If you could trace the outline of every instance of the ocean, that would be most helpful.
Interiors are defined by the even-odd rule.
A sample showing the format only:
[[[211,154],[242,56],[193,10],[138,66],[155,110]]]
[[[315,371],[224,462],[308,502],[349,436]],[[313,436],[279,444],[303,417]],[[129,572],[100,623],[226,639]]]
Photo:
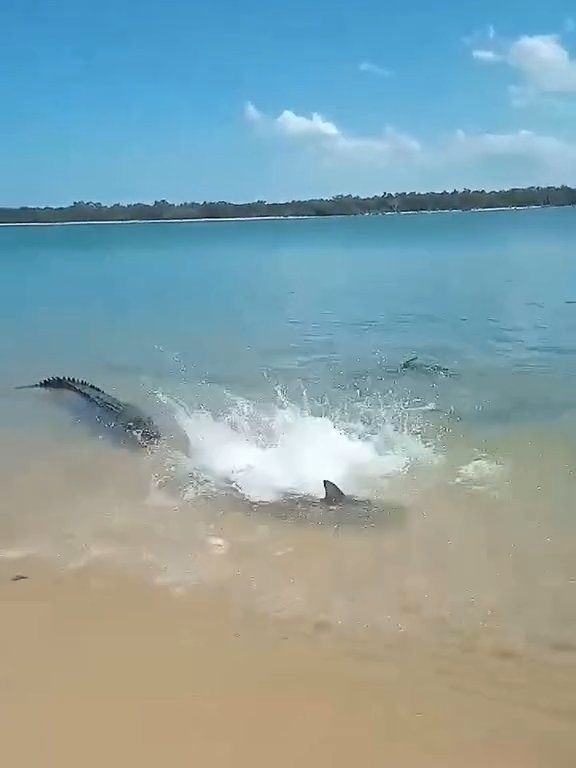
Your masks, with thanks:
[[[3,500],[0,522],[0,558],[12,563],[33,556],[67,571],[95,564],[110,565],[180,593],[215,588],[239,606],[276,618],[323,622],[343,633],[377,632],[385,644],[407,636],[440,647],[522,658],[530,653],[572,664],[576,655],[576,516],[574,511],[576,439],[576,215],[572,208],[297,220],[0,227],[0,478]],[[44,391],[14,389],[52,375],[79,376],[151,413],[167,438],[152,455],[127,449],[84,420],[70,401]],[[373,511],[341,522],[330,509],[317,513],[326,478]]]

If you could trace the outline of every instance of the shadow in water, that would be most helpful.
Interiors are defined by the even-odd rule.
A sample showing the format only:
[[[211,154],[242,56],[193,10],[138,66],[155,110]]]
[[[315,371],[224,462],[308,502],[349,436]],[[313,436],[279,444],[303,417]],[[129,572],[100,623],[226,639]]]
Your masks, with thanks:
[[[321,500],[305,497],[288,497],[280,501],[251,503],[250,507],[251,513],[266,515],[292,524],[317,525],[332,527],[393,528],[401,527],[405,523],[407,510],[404,505],[394,502],[376,502],[348,497],[336,505],[330,505]]]

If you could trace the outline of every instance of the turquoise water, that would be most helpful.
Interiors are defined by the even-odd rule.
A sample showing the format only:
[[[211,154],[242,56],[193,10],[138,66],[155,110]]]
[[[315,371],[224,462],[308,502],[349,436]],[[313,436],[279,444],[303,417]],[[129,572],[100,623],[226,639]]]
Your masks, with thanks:
[[[390,613],[408,583],[418,596],[436,594],[434,615],[467,617],[480,625],[494,601],[524,634],[572,635],[575,620],[571,608],[575,527],[573,519],[576,393],[576,212],[570,209],[301,220],[0,228],[0,428],[3,438],[4,480],[14,507],[30,509],[28,516],[9,517],[9,551],[68,552],[70,563],[88,549],[138,555],[175,583],[213,578],[229,583],[236,542],[252,542],[247,562],[285,609],[291,575],[270,552],[296,552],[293,564],[301,580],[300,603],[313,612],[336,610],[362,620]],[[379,504],[394,498],[407,510],[405,527],[398,533],[384,591],[379,537],[353,534],[342,544],[324,537],[311,557],[308,534],[262,515],[245,523],[242,504],[283,503],[294,494],[318,496],[325,476],[341,484],[344,490]],[[41,392],[14,392],[11,387],[56,374],[80,376],[148,409],[171,436],[162,466],[143,464],[95,438]],[[366,571],[350,595],[345,581],[335,583],[333,565],[363,551]],[[166,473],[179,479],[162,500],[173,516],[157,518],[150,511],[149,481]],[[397,371],[400,363],[417,354],[420,362],[446,365],[453,377],[429,371]],[[234,522],[217,522],[229,502],[240,515]],[[216,567],[208,556],[210,540],[221,556]],[[40,499],[59,513],[39,516]]]
[[[344,375],[376,373],[383,360],[395,364],[413,352],[457,367],[483,366],[574,375],[576,309],[576,265],[573,256],[576,216],[571,209],[285,221],[2,228],[0,232],[1,303],[4,332],[0,350],[9,375],[19,376],[33,365],[41,372],[60,366],[96,370],[118,363],[152,375],[167,372],[160,346],[199,375],[255,384],[262,370],[325,378],[341,367]]]
[[[55,373],[86,376],[109,386],[122,385],[130,395],[139,386],[217,383],[238,395],[269,399],[275,386],[300,388],[332,402],[358,388],[366,396],[395,390],[399,395],[424,399],[485,425],[511,421],[544,421],[570,416],[574,408],[573,380],[576,370],[576,286],[575,234],[576,216],[570,209],[320,220],[5,228],[0,229],[0,280],[2,384],[9,385]],[[389,370],[415,354],[424,362],[437,362],[465,376],[442,383],[418,375],[394,377]]]
[[[317,356],[354,356],[365,362],[374,354],[401,357],[409,350],[446,355],[461,361],[490,361],[504,355],[510,365],[554,366],[555,355],[576,354],[573,338],[576,313],[566,302],[576,301],[576,266],[572,257],[576,217],[571,209],[503,212],[289,221],[259,221],[189,224],[106,225],[66,227],[4,227],[0,233],[3,321],[11,333],[3,342],[2,353],[16,359],[31,355],[60,353],[63,363],[90,344],[97,345],[89,358],[110,358],[119,352],[109,339],[112,332],[127,346],[123,354],[145,366],[158,342],[176,348],[194,364],[202,352],[202,363],[211,366],[220,358],[213,346],[225,339],[242,361],[248,346],[262,357],[261,364],[272,368],[282,362],[311,364]]]

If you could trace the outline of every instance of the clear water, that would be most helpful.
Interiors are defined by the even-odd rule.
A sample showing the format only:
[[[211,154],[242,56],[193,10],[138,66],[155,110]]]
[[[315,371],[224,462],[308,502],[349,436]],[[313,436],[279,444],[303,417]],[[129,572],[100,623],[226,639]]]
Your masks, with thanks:
[[[576,393],[576,214],[572,209],[304,220],[0,228],[0,413],[5,501],[2,530],[6,558],[32,551],[72,565],[105,556],[179,586],[215,582],[268,610],[405,629],[493,632],[504,640],[566,648],[576,643],[574,481]],[[56,374],[80,376],[150,411],[170,437],[157,458],[134,456],[93,435],[42,391],[15,392],[13,386]],[[336,536],[328,514],[323,525],[293,525],[285,519],[298,500],[321,496],[324,477],[374,506],[400,505],[404,523],[388,528],[355,526]],[[400,362],[417,354],[420,362],[445,365],[455,376],[426,371],[397,371]]]

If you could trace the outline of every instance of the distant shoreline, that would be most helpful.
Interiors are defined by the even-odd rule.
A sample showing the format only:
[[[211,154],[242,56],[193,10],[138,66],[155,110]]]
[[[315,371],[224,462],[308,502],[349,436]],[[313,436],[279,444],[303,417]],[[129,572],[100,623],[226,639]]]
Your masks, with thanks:
[[[342,218],[348,216],[341,214],[342,215],[324,216],[264,216],[242,217],[221,217],[158,219],[132,219],[81,221],[35,222],[4,222],[0,223],[0,227],[21,226],[63,226],[86,225],[127,224],[147,224],[170,223],[195,223],[228,222],[277,220],[288,219]]]
[[[527,205],[525,206],[502,206],[487,208],[422,210],[412,211],[387,211],[376,214],[342,214],[320,215],[285,215],[263,216],[227,217],[168,218],[152,219],[144,219],[76,220],[37,222],[0,222],[0,227],[31,227],[64,226],[111,225],[148,224],[167,224],[237,222],[321,219],[360,218],[378,218],[384,216],[408,216],[457,213],[461,214],[498,212],[543,209],[556,209],[574,207],[567,205],[546,206],[538,205]]]
[[[0,225],[98,224],[111,223],[133,224],[138,223],[182,223],[223,221],[232,222],[252,220],[260,221],[267,220],[325,218],[349,216],[379,216],[397,214],[443,213],[512,210],[540,208],[576,207],[576,188],[565,186],[531,187],[489,191],[467,189],[437,192],[388,192],[368,197],[349,195],[338,195],[328,198],[316,198],[278,202],[257,201],[236,203],[223,201],[185,202],[174,203],[164,199],[148,203],[139,202],[105,205],[96,201],[77,201],[65,206],[38,206],[0,207]]]

